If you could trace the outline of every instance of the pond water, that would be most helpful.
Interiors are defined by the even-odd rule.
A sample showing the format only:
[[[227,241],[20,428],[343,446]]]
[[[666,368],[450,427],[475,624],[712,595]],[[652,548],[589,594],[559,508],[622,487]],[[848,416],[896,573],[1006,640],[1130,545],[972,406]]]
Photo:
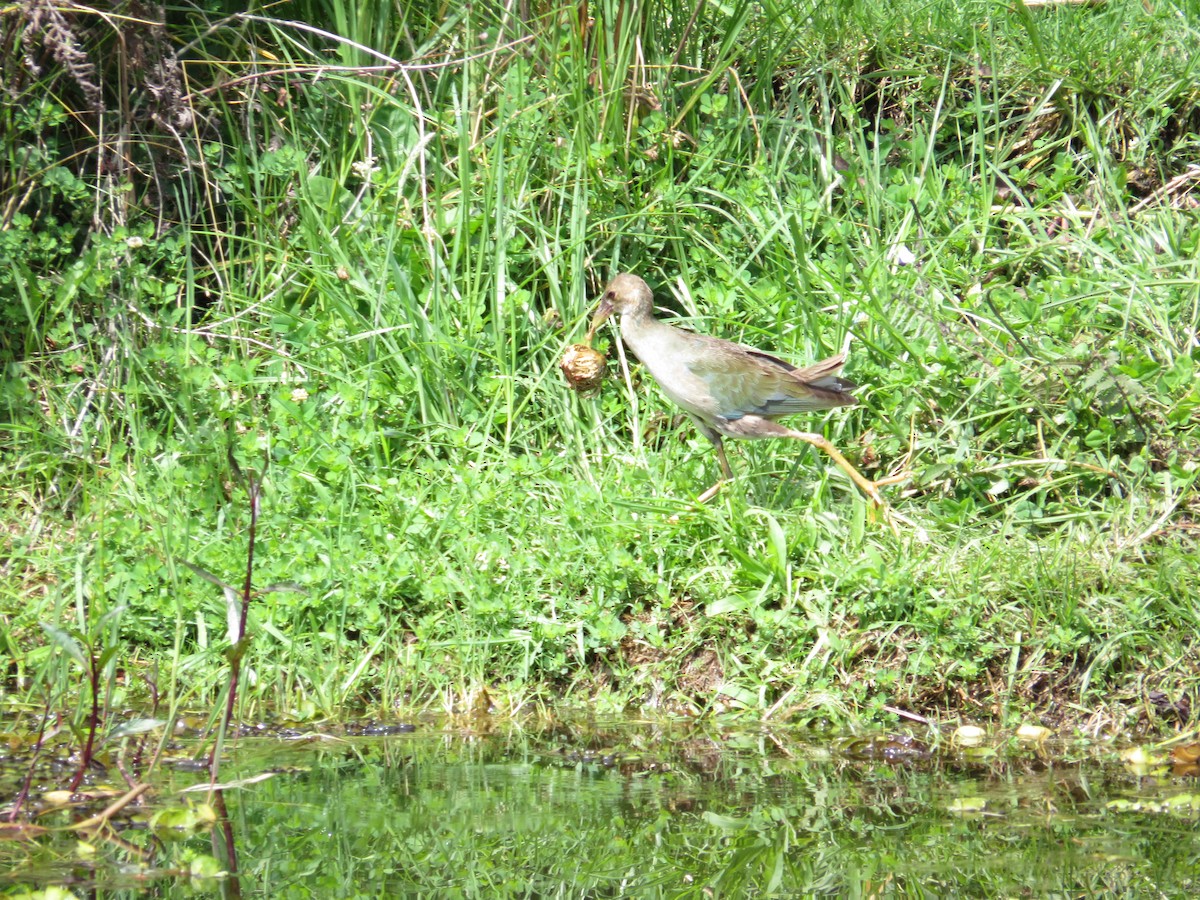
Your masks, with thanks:
[[[1001,737],[970,750],[897,737],[830,739],[783,731],[726,731],[713,724],[549,724],[535,728],[478,721],[313,733],[285,732],[236,739],[221,770],[222,783],[242,782],[217,794],[178,792],[206,778],[185,765],[159,762],[147,792],[98,829],[64,830],[106,806],[105,801],[42,810],[34,821],[49,831],[0,840],[0,892],[11,895],[55,885],[81,897],[723,897],[819,896],[842,897],[1200,897],[1200,784],[1194,774],[1166,766],[1131,768],[1114,751],[1025,744]],[[116,770],[90,780],[125,790]],[[147,823],[151,810],[180,814],[169,822]]]

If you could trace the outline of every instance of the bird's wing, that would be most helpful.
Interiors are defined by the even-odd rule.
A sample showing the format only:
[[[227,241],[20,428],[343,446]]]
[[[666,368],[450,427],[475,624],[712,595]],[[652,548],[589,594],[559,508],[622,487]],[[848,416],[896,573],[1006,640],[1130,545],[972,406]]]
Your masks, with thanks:
[[[698,354],[688,362],[692,373],[706,384],[721,418],[732,419],[753,415],[769,418],[807,411],[856,404],[855,398],[849,393],[857,385],[836,375],[844,362],[844,356],[835,356],[808,367],[800,368],[763,352],[728,342],[708,346],[706,353]]]

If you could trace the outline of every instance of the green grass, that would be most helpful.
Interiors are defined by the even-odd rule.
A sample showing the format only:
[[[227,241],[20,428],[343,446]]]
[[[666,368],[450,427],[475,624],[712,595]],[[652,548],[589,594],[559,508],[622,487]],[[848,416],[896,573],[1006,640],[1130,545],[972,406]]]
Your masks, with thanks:
[[[483,686],[510,709],[565,702],[692,712],[727,708],[796,721],[890,721],[889,706],[933,717],[1030,717],[1116,729],[1144,724],[1151,691],[1194,699],[1198,684],[1195,543],[1200,282],[1195,184],[1198,33],[1193,6],[1131,3],[1023,11],[992,3],[733,5],[621,4],[591,4],[596,27],[582,31],[573,5],[535,5],[527,22],[490,3],[450,10],[307,2],[217,21],[181,11],[166,32],[184,51],[187,119],[156,113],[146,90],[132,92],[125,133],[89,116],[76,72],[13,75],[0,174],[0,359],[5,367],[0,434],[7,542],[0,577],[0,633],[10,657],[6,703],[71,706],[91,647],[104,667],[107,706],[208,703],[224,684],[226,617],[223,592],[179,563],[186,560],[240,586],[249,508],[240,470],[264,478],[254,583],[303,586],[254,598],[242,715],[312,716],[462,702]],[[888,495],[909,523],[892,535],[823,457],[784,443],[732,447],[738,479],[704,509],[689,502],[718,475],[714,455],[635,365],[594,399],[575,397],[556,371],[607,277],[636,270],[685,324],[804,361],[849,345],[862,405],[812,422],[872,473],[910,472]],[[111,34],[81,12],[69,23],[98,61]],[[117,147],[125,165],[98,166],[99,147]]]

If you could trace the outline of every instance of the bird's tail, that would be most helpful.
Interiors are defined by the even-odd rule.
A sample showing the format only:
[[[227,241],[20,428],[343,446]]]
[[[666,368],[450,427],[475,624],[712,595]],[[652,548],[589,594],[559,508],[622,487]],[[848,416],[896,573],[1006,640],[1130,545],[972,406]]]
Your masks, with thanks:
[[[842,353],[818,362],[806,367],[794,369],[791,373],[793,377],[811,387],[837,394],[847,394],[857,388],[857,384],[838,375],[846,360],[846,355]],[[847,398],[853,403],[853,398]]]

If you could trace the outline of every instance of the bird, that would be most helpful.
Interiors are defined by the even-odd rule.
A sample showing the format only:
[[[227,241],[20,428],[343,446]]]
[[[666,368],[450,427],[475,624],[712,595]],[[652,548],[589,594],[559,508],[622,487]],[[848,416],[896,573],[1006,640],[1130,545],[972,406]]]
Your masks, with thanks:
[[[610,316],[617,315],[620,336],[673,403],[683,409],[716,450],[723,477],[696,499],[700,504],[712,498],[734,476],[724,451],[723,438],[746,439],[790,438],[815,446],[829,456],[878,508],[888,508],[878,488],[892,479],[877,483],[866,478],[822,435],[794,430],[776,421],[781,416],[858,404],[851,392],[859,386],[839,375],[847,357],[842,353],[801,368],[755,348],[683,330],[655,318],[652,290],[641,277],[628,273],[616,275],[607,285],[592,317],[588,339]]]

